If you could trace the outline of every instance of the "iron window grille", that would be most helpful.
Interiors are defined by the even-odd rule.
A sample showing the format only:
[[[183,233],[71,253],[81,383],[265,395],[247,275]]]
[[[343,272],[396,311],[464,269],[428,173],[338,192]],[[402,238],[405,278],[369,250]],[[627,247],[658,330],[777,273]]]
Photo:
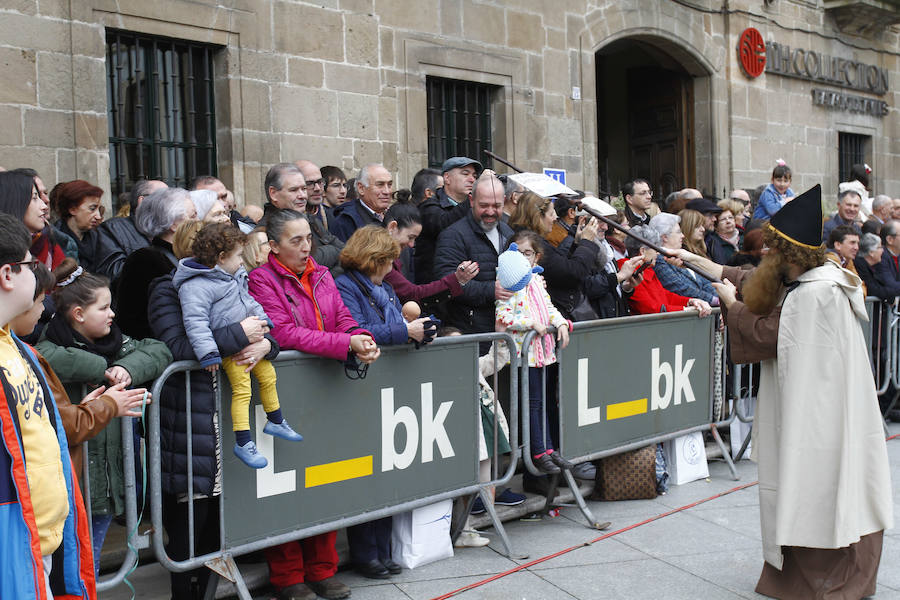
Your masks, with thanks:
[[[850,181],[851,177],[851,167],[855,164],[864,164],[866,161],[865,157],[868,144],[871,136],[843,132],[839,132],[839,170],[840,182]]]
[[[217,175],[215,135],[215,112],[213,59],[216,46],[108,29],[106,51],[107,97],[110,153],[110,175],[113,197],[131,188],[134,182],[142,178],[161,179],[171,186],[185,186],[192,178],[202,174]]]
[[[430,167],[439,168],[446,159],[455,156],[466,156],[478,160],[488,168],[491,164],[491,160],[483,154],[483,150],[492,150],[491,134],[492,130],[492,97],[498,86],[429,76],[426,79],[428,138],[428,163]]]

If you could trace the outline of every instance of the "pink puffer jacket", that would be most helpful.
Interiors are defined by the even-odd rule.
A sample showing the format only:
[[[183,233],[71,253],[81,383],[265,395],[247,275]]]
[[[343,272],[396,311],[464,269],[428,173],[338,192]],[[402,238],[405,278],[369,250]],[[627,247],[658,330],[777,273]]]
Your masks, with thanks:
[[[251,294],[262,306],[274,325],[272,335],[283,349],[293,349],[320,356],[342,360],[347,359],[351,334],[369,333],[360,328],[344,304],[328,269],[312,261],[314,270],[310,277],[313,293],[312,299],[301,284],[298,277],[276,261],[273,252],[268,262],[249,273],[249,289]],[[319,308],[325,331],[317,330],[314,302]]]

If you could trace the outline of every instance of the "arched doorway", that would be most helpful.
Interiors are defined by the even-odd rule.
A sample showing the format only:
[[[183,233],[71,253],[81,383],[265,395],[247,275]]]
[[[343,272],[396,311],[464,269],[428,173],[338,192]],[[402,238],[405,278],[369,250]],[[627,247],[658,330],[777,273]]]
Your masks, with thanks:
[[[600,48],[595,55],[597,93],[598,161],[600,188],[617,194],[623,182],[636,178],[648,179],[656,200],[661,201],[670,193],[685,187],[698,187],[697,162],[696,119],[709,119],[708,111],[697,112],[698,79],[704,82],[700,95],[708,96],[708,73],[696,60],[670,41],[652,36],[633,36],[619,39]]]

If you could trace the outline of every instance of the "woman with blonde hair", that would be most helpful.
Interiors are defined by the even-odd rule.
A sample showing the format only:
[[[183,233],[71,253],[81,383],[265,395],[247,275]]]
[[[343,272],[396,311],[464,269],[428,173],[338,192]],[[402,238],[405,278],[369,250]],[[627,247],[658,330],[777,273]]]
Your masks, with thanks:
[[[683,247],[693,253],[704,257],[708,257],[704,238],[706,232],[705,228],[706,218],[703,214],[697,211],[689,209],[684,209],[678,213],[681,218],[680,223],[681,232],[684,234]]]

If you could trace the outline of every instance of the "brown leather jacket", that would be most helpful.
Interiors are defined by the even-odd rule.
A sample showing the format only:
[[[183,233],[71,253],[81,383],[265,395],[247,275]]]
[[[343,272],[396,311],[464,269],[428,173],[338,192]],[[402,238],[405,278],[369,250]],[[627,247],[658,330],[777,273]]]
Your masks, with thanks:
[[[80,482],[83,469],[83,443],[97,435],[117,415],[118,407],[113,399],[107,395],[103,395],[91,401],[74,405],[70,400],[61,382],[44,357],[35,350],[40,364],[46,376],[47,383],[54,397],[66,434],[74,473],[78,476]]]

